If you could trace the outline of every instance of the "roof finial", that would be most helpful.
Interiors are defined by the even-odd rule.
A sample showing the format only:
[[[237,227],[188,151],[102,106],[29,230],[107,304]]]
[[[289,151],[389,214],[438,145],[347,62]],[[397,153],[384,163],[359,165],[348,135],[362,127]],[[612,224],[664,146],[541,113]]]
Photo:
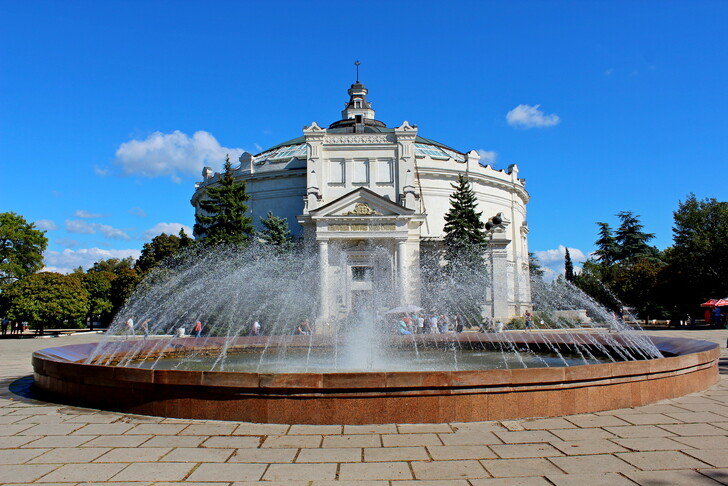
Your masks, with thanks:
[[[360,64],[361,64],[359,60],[356,60],[354,64],[355,64],[356,68],[356,82],[358,85],[359,81],[359,68]]]

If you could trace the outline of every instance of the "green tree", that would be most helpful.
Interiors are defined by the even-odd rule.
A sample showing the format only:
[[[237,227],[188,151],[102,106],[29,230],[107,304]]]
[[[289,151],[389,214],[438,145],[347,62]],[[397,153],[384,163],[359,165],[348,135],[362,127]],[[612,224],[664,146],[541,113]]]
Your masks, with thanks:
[[[265,218],[261,218],[261,222],[264,228],[261,234],[261,238],[268,244],[274,246],[279,252],[290,252],[294,247],[293,238],[289,228],[287,219],[275,216],[270,210]]]
[[[660,318],[666,315],[666,310],[663,304],[663,280],[662,273],[666,265],[661,260],[647,257],[632,260],[631,265],[623,265],[618,267],[611,286],[621,300],[627,303],[635,309],[638,315],[646,321],[651,318]]]
[[[699,202],[691,192],[684,202],[680,202],[677,210],[673,214],[674,221],[673,232],[673,246],[665,252],[668,265],[668,278],[670,282],[670,299],[678,304],[673,308],[683,313],[694,312],[699,303],[710,298],[722,298],[728,296],[728,202],[707,198]]]
[[[135,268],[139,273],[145,273],[165,260],[178,254],[186,248],[190,247],[193,240],[186,235],[183,230],[180,230],[180,235],[167,235],[166,233],[156,236],[149,242],[144,244],[139,259],[136,261]]]
[[[185,249],[193,246],[194,244],[194,239],[187,235],[183,228],[181,228],[178,234],[178,238],[180,239],[180,249]]]
[[[113,258],[102,260],[95,262],[88,272],[110,272],[118,275],[125,270],[129,270],[134,268],[134,260],[131,256],[123,259]]]
[[[88,312],[87,317],[93,322],[97,320],[106,324],[110,323],[113,317],[114,305],[112,292],[113,288],[113,282],[117,277],[114,273],[106,271],[94,271],[86,273],[74,273],[74,276],[80,279],[81,284],[88,294]]]
[[[574,270],[573,263],[571,259],[569,250],[567,247],[565,250],[565,259],[564,263],[565,273],[564,278],[569,282],[574,282]]]
[[[73,275],[66,275],[50,272],[40,272],[15,281],[4,289],[2,293],[3,306],[8,317],[13,320],[27,321],[35,328],[41,330],[45,327],[80,327],[89,310],[88,292],[83,288],[79,278]]]
[[[594,260],[590,259],[583,263],[581,272],[574,276],[574,284],[588,295],[601,304],[611,310],[616,312],[620,311],[622,305],[618,297],[605,282],[613,282],[617,267],[613,265],[609,266],[604,265]]]
[[[484,224],[481,220],[482,212],[476,212],[477,202],[475,194],[467,178],[459,173],[457,183],[450,186],[455,190],[450,197],[450,207],[445,217],[444,235],[445,255],[449,267],[465,265],[475,265],[481,268],[484,264],[483,256],[487,241]]]
[[[529,252],[529,273],[532,278],[542,279],[545,272],[540,264],[540,262],[534,253]]]
[[[245,244],[254,233],[252,219],[248,214],[248,207],[245,203],[250,197],[246,191],[246,183],[236,178],[228,155],[224,167],[224,171],[221,175],[217,184],[207,186],[205,197],[201,200],[199,206],[200,210],[196,216],[196,222],[194,226],[194,236],[209,243]]]
[[[482,213],[476,211],[477,205],[475,194],[467,178],[460,174],[456,184],[451,184],[454,190],[450,197],[450,207],[445,217],[444,255],[446,262],[444,280],[437,280],[445,284],[449,291],[443,293],[451,312],[458,312],[463,314],[467,320],[473,323],[480,321],[487,286],[488,274],[485,259],[485,252],[487,245],[485,226],[481,218]]]
[[[616,240],[608,223],[600,222],[595,223],[599,226],[599,239],[595,242],[597,249],[594,253],[598,262],[607,266],[614,264],[619,259],[619,248]]]
[[[141,277],[138,272],[134,269],[123,268],[116,274],[116,278],[112,282],[112,292],[113,314],[117,313],[132,294],[141,280]]]
[[[620,224],[615,234],[615,238],[618,248],[618,260],[624,263],[629,263],[638,258],[643,257],[654,257],[656,251],[646,243],[654,237],[654,233],[647,233],[643,231],[644,225],[639,221],[639,217],[630,211],[622,211],[616,214],[620,220]]]
[[[29,223],[21,216],[12,212],[0,213],[0,287],[38,271],[43,267],[43,253],[47,246],[48,241],[43,230],[36,230],[34,223]]]

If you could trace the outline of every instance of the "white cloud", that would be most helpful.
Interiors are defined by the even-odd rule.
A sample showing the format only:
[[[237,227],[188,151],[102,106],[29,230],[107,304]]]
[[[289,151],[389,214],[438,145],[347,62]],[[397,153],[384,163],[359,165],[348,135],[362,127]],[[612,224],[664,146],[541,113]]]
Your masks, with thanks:
[[[491,151],[479,149],[477,151],[480,157],[480,164],[485,166],[486,165],[493,167],[495,166],[495,162],[497,158],[497,154],[495,151]]]
[[[141,217],[146,217],[147,215],[145,211],[142,208],[138,207],[134,207],[127,211],[131,214]]]
[[[106,238],[111,239],[119,239],[128,240],[131,238],[124,231],[113,227],[109,225],[97,224],[95,226],[99,232],[103,234]]]
[[[99,176],[104,177],[108,175],[109,173],[109,169],[107,168],[102,168],[96,165],[94,167],[94,173]]]
[[[564,266],[565,250],[567,248],[560,244],[557,249],[553,249],[540,251],[534,251],[534,254],[537,258],[545,273],[543,278],[547,281],[553,280],[559,275],[563,275],[565,271]],[[569,248],[570,257],[574,266],[575,273],[579,273],[580,269],[576,264],[583,263],[587,259],[586,255],[578,248]]]
[[[42,219],[35,222],[34,223],[36,228],[42,230],[50,231],[57,230],[58,228],[55,222],[51,220],[47,219]]]
[[[89,223],[85,221],[79,220],[65,220],[65,226],[66,230],[70,233],[81,234],[95,234],[94,223]]]
[[[193,235],[192,234],[192,228],[189,227],[180,223],[168,223],[162,222],[155,225],[155,226],[144,232],[144,237],[149,240],[163,233],[170,235],[177,235],[180,231],[180,229],[184,229],[185,233],[189,236]]]
[[[560,121],[559,115],[554,114],[545,115],[543,111],[539,110],[540,105],[536,105],[532,106],[524,104],[520,104],[515,108],[507,113],[506,118],[509,125],[520,128],[547,127],[557,125]]]
[[[154,132],[144,140],[133,140],[121,144],[116,151],[116,158],[115,163],[121,166],[124,173],[128,175],[136,174],[148,177],[169,176],[176,182],[180,182],[180,175],[195,176],[199,175],[204,166],[221,167],[228,153],[234,163],[245,149],[238,148],[229,148],[221,146],[212,134],[205,131],[197,131],[191,137],[178,130],[168,134]]]
[[[76,210],[74,214],[75,217],[87,219],[94,218],[100,218],[105,217],[105,215],[98,213],[91,213],[85,210]]]
[[[70,238],[59,238],[55,240],[55,243],[60,246],[68,248],[73,248],[79,246],[80,244],[79,242]]]
[[[130,238],[125,231],[110,226],[98,223],[91,223],[81,220],[65,220],[65,227],[67,232],[78,234],[93,234],[102,233],[106,238],[115,239],[129,240]]]
[[[95,262],[111,258],[117,258],[122,259],[130,256],[136,259],[140,256],[140,251],[135,249],[109,250],[98,248],[87,248],[75,250],[69,249],[61,251],[45,251],[44,256],[45,267],[42,271],[49,271],[63,273],[70,273],[76,268],[80,266],[86,270],[91,267]]]

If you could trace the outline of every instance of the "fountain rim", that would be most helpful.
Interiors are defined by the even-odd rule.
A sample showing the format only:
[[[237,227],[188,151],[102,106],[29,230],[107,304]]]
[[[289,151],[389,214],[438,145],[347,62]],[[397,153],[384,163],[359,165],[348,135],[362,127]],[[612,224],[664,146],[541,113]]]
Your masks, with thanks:
[[[340,392],[344,390],[389,392],[443,389],[463,389],[490,387],[544,386],[578,384],[585,381],[606,383],[616,380],[645,376],[653,377],[702,369],[715,365],[720,355],[720,349],[717,343],[690,339],[647,336],[666,357],[661,358],[559,367],[538,367],[511,369],[489,369],[454,371],[346,371],[289,373],[285,372],[270,372],[165,370],[84,363],[98,344],[92,343],[48,348],[33,352],[33,365],[36,376],[71,377],[86,383],[103,382],[196,386],[285,394]],[[420,342],[509,343],[531,347],[546,345],[544,338],[533,332],[520,332],[504,335],[497,333],[470,333],[443,335],[392,336],[392,340],[406,343],[414,339]],[[186,337],[169,341],[177,343],[176,351],[184,353],[214,349],[222,338],[202,338]],[[249,349],[271,343],[271,336],[259,337],[237,337],[232,347],[234,351],[237,345]],[[562,338],[568,338],[564,345],[589,344],[589,339],[597,339],[603,344],[607,344],[605,335],[592,334],[588,337],[578,334],[558,334]],[[290,346],[308,346],[315,340],[308,336],[285,336],[285,343]],[[622,335],[609,335],[610,340],[629,346]],[[149,339],[147,346],[153,346],[160,341]]]

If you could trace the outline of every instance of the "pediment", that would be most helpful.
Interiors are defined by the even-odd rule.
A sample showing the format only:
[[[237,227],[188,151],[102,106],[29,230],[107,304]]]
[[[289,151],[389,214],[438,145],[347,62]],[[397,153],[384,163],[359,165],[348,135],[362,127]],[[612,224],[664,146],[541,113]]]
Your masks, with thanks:
[[[410,216],[414,214],[414,210],[403,207],[385,198],[366,188],[359,188],[309,213],[314,217],[363,217]]]

